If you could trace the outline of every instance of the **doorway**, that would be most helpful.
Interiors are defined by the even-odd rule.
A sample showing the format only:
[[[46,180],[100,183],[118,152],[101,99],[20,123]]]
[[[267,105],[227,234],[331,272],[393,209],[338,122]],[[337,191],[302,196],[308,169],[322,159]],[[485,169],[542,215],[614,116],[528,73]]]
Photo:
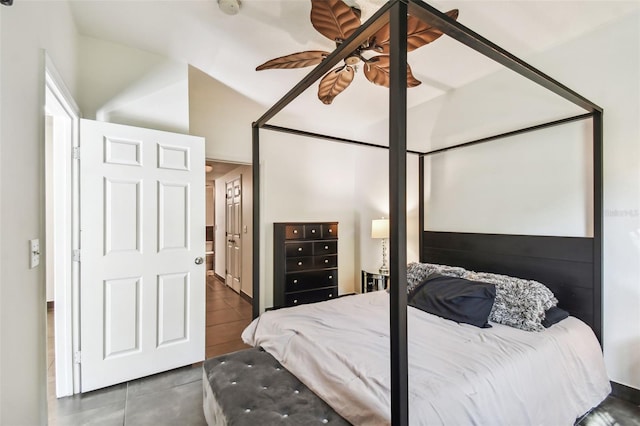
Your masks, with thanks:
[[[78,206],[78,187],[75,183],[74,177],[78,171],[73,155],[78,144],[78,134],[79,110],[55,68],[49,57],[45,53],[45,94],[44,98],[45,124],[44,146],[45,160],[45,229],[44,254],[47,309],[47,395],[50,401],[62,396],[72,395],[79,386],[79,376],[77,367],[73,362],[72,355],[78,343],[76,334],[77,328],[73,299],[77,294],[78,268],[72,258],[73,249],[77,247],[79,231],[78,224],[72,220],[72,213]]]
[[[251,233],[249,229],[252,217],[251,198],[251,166],[246,164],[207,160],[205,169],[207,177],[207,255],[212,265],[207,272],[207,307],[206,358],[246,348],[240,337],[242,332],[252,319],[251,300],[252,289],[251,278]],[[239,247],[242,240],[244,251],[236,250],[235,246]],[[241,182],[248,182],[243,188],[239,187]],[[234,183],[238,188],[234,190]]]

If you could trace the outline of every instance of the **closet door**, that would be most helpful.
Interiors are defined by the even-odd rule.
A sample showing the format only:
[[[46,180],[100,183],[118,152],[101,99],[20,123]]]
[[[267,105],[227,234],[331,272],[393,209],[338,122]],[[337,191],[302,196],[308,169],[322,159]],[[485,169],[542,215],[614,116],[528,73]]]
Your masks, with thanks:
[[[226,183],[226,237],[227,241],[226,260],[226,284],[239,293],[241,289],[242,253],[242,184],[241,176]]]

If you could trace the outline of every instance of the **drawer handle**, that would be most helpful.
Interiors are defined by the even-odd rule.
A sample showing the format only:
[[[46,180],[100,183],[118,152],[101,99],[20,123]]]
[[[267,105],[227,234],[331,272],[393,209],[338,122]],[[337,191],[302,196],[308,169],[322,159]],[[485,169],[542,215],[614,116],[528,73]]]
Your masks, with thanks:
[[[312,232],[310,233],[314,233],[317,231],[314,229],[310,231]]]
[[[296,234],[298,233],[298,230],[294,230],[293,233]]]
[[[332,229],[329,229],[329,233],[332,233]]]
[[[298,266],[300,266],[304,263],[300,261],[299,263],[298,261]]]
[[[325,245],[324,248],[326,250],[330,249],[329,248],[329,246]]]
[[[331,292],[329,295],[329,298],[332,298],[333,294]]]
[[[331,275],[329,275],[329,279],[332,279],[334,277]]]
[[[293,303],[296,304],[298,303],[298,300],[296,299],[294,299]]]
[[[298,250],[300,252],[304,249],[301,247],[299,247]]]
[[[297,278],[296,280],[295,278],[293,281],[294,284],[297,284],[298,282]]]
[[[329,263],[329,261],[330,260],[326,259],[324,261],[325,264]]]

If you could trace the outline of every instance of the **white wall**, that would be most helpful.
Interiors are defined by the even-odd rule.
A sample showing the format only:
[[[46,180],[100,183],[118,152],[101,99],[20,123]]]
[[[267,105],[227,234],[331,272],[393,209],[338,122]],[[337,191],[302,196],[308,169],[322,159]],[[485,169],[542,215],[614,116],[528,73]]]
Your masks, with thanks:
[[[76,30],[67,2],[32,1],[15,3],[12,7],[0,6],[0,134],[0,303],[0,424],[46,424],[46,354],[45,277],[44,264],[29,270],[27,240],[34,238],[44,238],[44,76],[43,47],[48,53],[72,94],[76,94]]]
[[[357,242],[355,182],[355,165],[358,158],[357,148],[353,146],[263,130],[260,135],[261,145],[261,231],[261,280],[260,309],[273,306],[273,222],[312,221],[322,222],[329,221],[337,221],[339,230],[338,247],[339,259],[338,264],[339,294],[350,293],[360,286],[356,271],[355,256]]]
[[[189,66],[189,134],[205,137],[206,143],[206,159],[235,163],[252,163],[252,135],[251,124],[264,112],[265,108],[228,87],[193,66]],[[242,271],[241,280],[242,286],[241,291],[251,297],[253,292],[252,281],[252,212],[253,206],[252,167],[244,165],[237,168],[216,180],[215,188],[216,244],[214,269],[217,275],[225,277],[226,246],[225,231],[225,182],[242,175],[243,191],[242,199],[243,205],[243,227],[246,226],[247,232],[243,232]]]
[[[604,108],[604,332],[604,349],[607,368],[611,379],[640,390],[640,299],[640,176],[640,83],[640,12],[631,16],[596,31],[585,37],[553,50],[539,59],[540,66]]]
[[[177,62],[160,55],[118,44],[85,36],[80,36],[78,46],[79,63],[78,88],[79,93],[78,104],[85,118],[109,122],[181,133],[189,133],[188,68],[186,64]]]
[[[251,156],[252,134],[251,124],[264,113],[266,109],[250,99],[245,97],[194,67],[189,66],[189,100],[190,134],[206,137],[206,158],[222,161],[245,163],[249,163],[253,160]]]
[[[429,230],[438,231],[471,232],[571,236],[592,236],[593,218],[593,197],[590,189],[592,180],[591,165],[591,120],[585,120],[510,138],[498,140],[430,156],[425,158],[425,225]]]
[[[386,149],[359,147],[357,153],[357,159],[355,167],[356,226],[358,243],[356,249],[356,266],[360,268],[355,272],[359,275],[361,269],[371,272],[377,272],[382,262],[382,241],[371,239],[371,220],[389,217],[388,153]],[[418,156],[409,154],[407,158],[407,262],[419,261],[418,204]]]
[[[527,60],[541,70],[604,108],[604,350],[608,373],[613,381],[640,389],[640,229],[640,77],[640,13],[635,14]],[[435,156],[426,163],[426,172],[432,178],[428,181],[425,223],[428,229],[443,230],[546,234],[582,236],[591,235],[592,218],[583,212],[592,205],[590,172],[581,170],[581,165],[590,163],[589,145],[590,131],[586,122],[555,128],[505,141],[495,142]],[[449,104],[440,100],[438,105],[422,106],[423,110],[440,111],[438,127],[466,133],[477,127],[481,137],[492,132],[487,123],[495,122],[495,134],[504,130],[505,116],[497,115],[491,120],[484,109],[485,101],[494,93],[495,83],[506,74],[502,73],[457,90],[455,97],[467,99],[465,103],[455,103],[455,111],[445,110]],[[538,117],[540,110],[524,108],[510,112],[509,122],[524,120],[529,112]],[[434,130],[426,133],[422,136],[436,145],[446,139],[446,135]],[[485,96],[467,97],[467,89],[477,94],[484,83]],[[485,119],[481,124],[475,117],[484,113]]]

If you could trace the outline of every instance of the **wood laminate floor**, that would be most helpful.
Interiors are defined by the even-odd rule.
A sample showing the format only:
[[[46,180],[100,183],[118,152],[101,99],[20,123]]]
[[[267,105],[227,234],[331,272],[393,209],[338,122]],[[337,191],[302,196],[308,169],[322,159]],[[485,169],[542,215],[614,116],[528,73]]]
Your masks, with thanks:
[[[208,275],[207,279],[206,324],[206,358],[208,358],[250,347],[243,343],[240,336],[242,332],[251,321],[252,315],[252,307],[250,303],[216,277]]]

